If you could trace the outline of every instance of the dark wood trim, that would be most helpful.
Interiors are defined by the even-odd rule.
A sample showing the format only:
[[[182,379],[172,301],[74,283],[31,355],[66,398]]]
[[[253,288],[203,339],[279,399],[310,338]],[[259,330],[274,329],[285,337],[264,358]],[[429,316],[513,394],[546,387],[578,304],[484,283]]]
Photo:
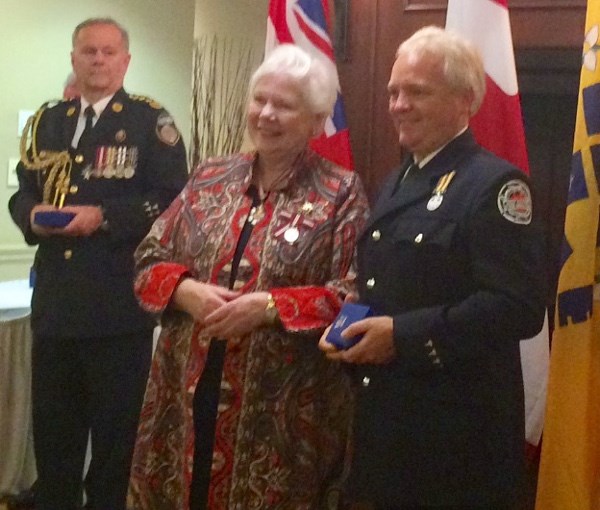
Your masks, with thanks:
[[[521,9],[525,8],[530,9],[551,9],[564,8],[581,7],[585,8],[587,4],[585,0],[536,0],[538,1],[530,0],[509,0],[509,9]]]
[[[374,147],[374,130],[377,121],[375,103],[375,84],[372,78],[369,80],[368,95],[368,103],[366,110],[369,114],[369,122],[367,130],[366,147],[370,148]],[[374,41],[378,41],[380,32],[379,15],[380,15],[379,0],[370,0],[371,5],[371,25],[372,23]],[[370,46],[368,76],[372,77],[376,76],[377,68],[377,48],[375,43]],[[366,169],[373,169],[373,151],[368,149],[364,163]],[[372,191],[377,184],[373,180],[377,177],[371,172],[369,172],[366,184],[368,190]]]
[[[350,0],[334,0],[334,30],[333,45],[337,62],[345,62],[349,60],[348,49],[349,8]]]
[[[509,9],[558,9],[578,7],[586,7],[586,0],[509,0]],[[403,0],[404,8],[405,11],[427,11],[446,10],[448,2],[447,0]]]
[[[446,10],[447,6],[447,2],[436,0],[432,0],[431,2],[427,2],[422,0],[404,0],[404,11],[418,11],[441,10]]]

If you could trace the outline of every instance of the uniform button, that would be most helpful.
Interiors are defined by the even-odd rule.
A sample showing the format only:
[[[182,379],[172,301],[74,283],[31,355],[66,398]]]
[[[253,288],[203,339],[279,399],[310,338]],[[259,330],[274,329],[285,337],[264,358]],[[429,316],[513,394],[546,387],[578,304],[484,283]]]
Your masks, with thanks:
[[[72,258],[72,250],[68,250],[70,249],[64,251],[64,256],[65,260],[68,260]]]
[[[84,156],[80,154],[78,154],[77,156],[76,154],[75,161],[77,163],[82,163],[84,160]]]
[[[372,289],[375,285],[375,279],[373,278],[371,278],[367,280],[366,285],[368,289]]]
[[[69,190],[71,194],[76,194],[78,191],[78,186],[76,185],[72,185]]]
[[[372,239],[375,241],[379,241],[381,237],[381,232],[378,230],[376,230],[372,232]]]
[[[365,376],[362,380],[362,386],[364,387],[368,387],[370,383],[370,378]]]
[[[414,242],[418,244],[419,242],[420,244],[423,238],[423,234],[421,233],[420,233],[415,237]]]

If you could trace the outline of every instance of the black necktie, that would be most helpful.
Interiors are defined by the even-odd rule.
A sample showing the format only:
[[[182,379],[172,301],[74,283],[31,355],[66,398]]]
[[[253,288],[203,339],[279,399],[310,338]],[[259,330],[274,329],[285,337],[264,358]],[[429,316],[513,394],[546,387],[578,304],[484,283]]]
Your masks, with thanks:
[[[80,137],[78,142],[77,147],[83,147],[87,139],[90,135],[93,128],[93,119],[95,115],[95,111],[91,105],[88,105],[84,111],[85,119],[86,117],[85,123],[85,127]]]
[[[418,169],[418,165],[417,165],[412,158],[410,163],[404,171],[400,173],[393,190],[392,194],[395,194],[398,190],[407,177],[416,170]]]

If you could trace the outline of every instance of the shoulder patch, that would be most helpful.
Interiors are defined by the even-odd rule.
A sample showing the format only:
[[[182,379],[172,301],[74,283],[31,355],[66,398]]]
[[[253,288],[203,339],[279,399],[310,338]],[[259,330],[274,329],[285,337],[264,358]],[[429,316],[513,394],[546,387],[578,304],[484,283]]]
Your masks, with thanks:
[[[168,145],[172,146],[176,145],[180,138],[180,134],[176,126],[172,117],[166,112],[159,113],[157,120],[156,129],[156,133],[159,139],[164,143]]]
[[[513,179],[504,184],[500,190],[497,199],[498,209],[504,218],[513,223],[526,225],[531,223],[532,217],[532,206],[531,193],[528,185],[523,181],[519,179]]]

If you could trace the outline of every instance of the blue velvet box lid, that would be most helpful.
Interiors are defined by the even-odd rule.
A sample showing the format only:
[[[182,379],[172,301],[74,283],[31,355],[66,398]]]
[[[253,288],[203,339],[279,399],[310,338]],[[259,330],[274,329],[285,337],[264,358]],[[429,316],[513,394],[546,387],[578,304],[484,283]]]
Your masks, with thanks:
[[[74,218],[75,214],[70,212],[52,211],[40,211],[35,213],[34,218],[34,223],[41,226],[48,227],[61,228],[66,226]]]
[[[349,339],[343,339],[340,334],[351,324],[370,316],[372,312],[368,306],[354,303],[345,303],[342,307],[329,332],[326,338],[327,341],[335,346],[339,349],[344,350],[349,348],[358,342],[362,338],[362,334]]]

